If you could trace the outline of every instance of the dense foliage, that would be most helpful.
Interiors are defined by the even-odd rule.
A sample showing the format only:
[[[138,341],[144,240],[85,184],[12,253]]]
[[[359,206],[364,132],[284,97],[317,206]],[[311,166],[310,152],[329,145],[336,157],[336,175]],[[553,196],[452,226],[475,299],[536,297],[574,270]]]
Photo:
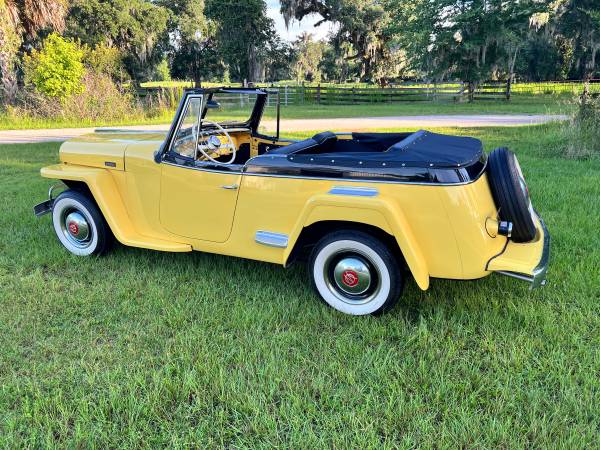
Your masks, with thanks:
[[[3,104],[13,103],[19,85],[25,82],[27,55],[38,55],[48,36],[53,32],[79,43],[84,52],[85,63],[93,72],[107,75],[116,83],[174,79],[192,80],[196,84],[213,80],[232,82],[264,82],[291,79],[301,82],[343,82],[359,80],[383,85],[402,79],[435,81],[458,80],[476,83],[487,79],[554,80],[600,78],[600,2],[596,0],[525,0],[509,2],[498,0],[281,0],[268,6],[278,5],[287,24],[317,17],[315,26],[327,23],[330,31],[326,39],[317,40],[309,33],[302,34],[293,42],[287,42],[278,35],[273,19],[267,15],[267,0],[0,0],[0,68]],[[50,90],[44,88],[40,91],[51,96]],[[66,87],[63,94],[68,95],[71,88]]]
[[[34,85],[39,92],[49,97],[65,98],[83,91],[82,78],[84,74],[83,51],[74,43],[56,34],[51,34],[44,42],[43,48],[39,51],[34,49],[31,54],[25,56],[24,63],[25,81]]]

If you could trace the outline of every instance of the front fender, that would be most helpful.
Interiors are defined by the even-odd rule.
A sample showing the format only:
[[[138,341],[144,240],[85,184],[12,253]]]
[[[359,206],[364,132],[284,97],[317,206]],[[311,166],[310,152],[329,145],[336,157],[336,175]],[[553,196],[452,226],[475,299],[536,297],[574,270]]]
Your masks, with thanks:
[[[330,195],[318,195],[311,198],[307,203],[289,238],[289,243],[284,254],[284,263],[287,261],[303,229],[308,226],[318,222],[327,221],[345,221],[370,225],[378,228],[393,236],[396,240],[418,286],[425,291],[429,286],[429,273],[426,261],[419,247],[418,243],[404,214],[401,210],[393,206],[383,198],[361,197],[334,197]]]
[[[78,181],[86,184],[90,190],[106,221],[117,240],[125,245],[163,251],[178,252],[192,251],[190,245],[140,235],[135,228],[129,216],[112,173],[106,169],[64,164],[55,164],[41,169],[41,175],[46,178],[64,180]]]

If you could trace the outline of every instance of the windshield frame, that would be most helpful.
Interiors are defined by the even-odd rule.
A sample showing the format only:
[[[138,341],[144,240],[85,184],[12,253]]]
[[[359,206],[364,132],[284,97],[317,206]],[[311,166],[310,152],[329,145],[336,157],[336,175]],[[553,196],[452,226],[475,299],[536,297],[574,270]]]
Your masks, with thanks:
[[[224,129],[235,128],[248,128],[252,136],[257,135],[257,131],[260,124],[269,93],[267,90],[254,88],[229,88],[222,87],[218,88],[203,88],[185,89],[165,140],[161,146],[155,153],[155,162],[160,163],[164,155],[169,151],[183,115],[186,109],[189,97],[203,96],[201,118],[203,119],[206,115],[208,102],[210,101],[215,93],[236,93],[257,94],[257,98],[253,109],[249,119],[244,122],[228,122],[222,125]],[[207,127],[208,130],[214,127]]]

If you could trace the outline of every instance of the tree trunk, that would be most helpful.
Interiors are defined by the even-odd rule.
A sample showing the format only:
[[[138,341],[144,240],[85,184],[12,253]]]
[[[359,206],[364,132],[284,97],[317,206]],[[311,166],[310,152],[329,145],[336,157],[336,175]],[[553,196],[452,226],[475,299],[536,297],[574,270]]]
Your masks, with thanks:
[[[11,51],[4,30],[0,29],[0,67],[1,85],[0,98],[4,104],[10,104],[14,103],[17,91],[17,81],[14,63],[14,55]]]

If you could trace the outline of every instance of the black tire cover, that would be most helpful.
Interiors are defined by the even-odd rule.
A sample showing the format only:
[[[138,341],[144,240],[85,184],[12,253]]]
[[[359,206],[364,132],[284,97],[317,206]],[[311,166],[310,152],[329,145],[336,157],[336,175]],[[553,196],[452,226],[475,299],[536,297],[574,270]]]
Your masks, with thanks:
[[[534,239],[536,235],[536,229],[533,217],[533,210],[529,196],[528,189],[516,157],[511,151],[503,147],[493,150],[490,154],[488,160],[488,179],[492,194],[499,212],[500,220],[511,222],[513,226],[511,239],[516,242],[528,242]]]

